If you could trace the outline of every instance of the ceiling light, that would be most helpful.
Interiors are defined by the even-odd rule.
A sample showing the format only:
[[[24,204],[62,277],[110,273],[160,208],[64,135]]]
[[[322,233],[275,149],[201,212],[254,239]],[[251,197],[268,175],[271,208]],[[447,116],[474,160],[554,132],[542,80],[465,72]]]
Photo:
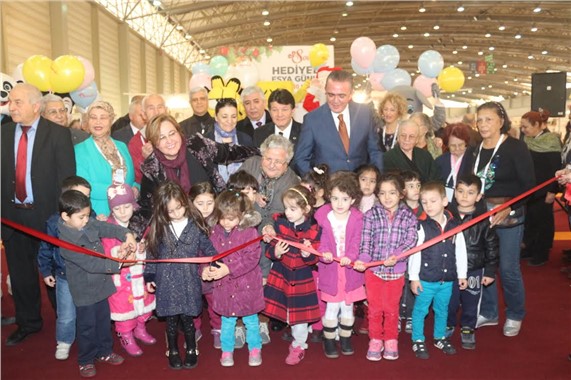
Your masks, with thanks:
[[[347,7],[349,7],[353,6],[354,2],[353,4],[353,1],[347,1],[346,4]]]
[[[433,28],[435,30],[439,30],[440,29],[439,25],[434,25]]]
[[[455,50],[451,53],[456,54],[458,53],[457,50]]]
[[[267,21],[264,21],[263,25],[265,26],[269,26],[271,24],[269,20],[265,20]]]
[[[205,54],[205,50],[204,49],[200,49],[199,52],[200,54],[204,55]]]
[[[269,43],[273,42],[273,39],[270,37],[268,37],[266,41]]]
[[[536,26],[532,26],[530,30],[532,32],[537,32],[538,28]]]
[[[162,5],[161,1],[157,0],[154,0],[153,2],[153,6],[158,7],[160,7]]]
[[[355,77],[358,75],[356,73],[352,73],[352,76]]]
[[[335,37],[331,37],[330,40],[331,42],[335,42],[336,40],[336,38]]]
[[[534,58],[533,55],[529,55],[528,58],[529,60],[530,58],[530,60]]]
[[[462,12],[466,9],[461,5],[459,7],[458,5],[457,12]]]
[[[480,51],[479,50],[478,55],[482,56],[480,55],[483,55],[483,53],[484,52]]]
[[[426,12],[426,7],[425,9],[423,5],[421,5],[420,9],[419,7],[419,12],[422,13]]]
[[[391,36],[394,38],[398,38],[400,36],[396,33],[395,33]]]
[[[414,77],[415,75],[415,73],[410,73],[411,77]]]
[[[402,31],[407,30],[407,27],[403,25],[403,26],[400,27],[400,28]]]
[[[429,37],[430,35],[430,33],[426,32],[425,34],[424,32],[424,37]]]
[[[466,49],[469,47],[465,45],[461,47],[463,48],[462,49],[466,50]]]
[[[204,58],[208,60],[208,59],[212,58],[208,55],[207,54]]]
[[[504,84],[508,84],[509,83],[506,79],[506,81],[504,81]]]
[[[478,73],[477,73],[473,76],[478,77],[481,75]]]
[[[522,37],[522,35],[518,33],[513,37],[516,39],[521,39]]]
[[[544,51],[543,50],[541,54],[544,55],[548,54],[548,52],[549,51],[545,50]]]
[[[455,96],[455,94],[451,94],[451,97],[454,98]]]
[[[482,89],[480,90],[484,90],[487,88],[484,86],[480,88]]]
[[[338,34],[339,32],[336,28],[333,32],[334,34]]]
[[[176,29],[180,31],[183,30],[183,26],[182,25],[178,25],[177,24]]]
[[[516,82],[518,81],[518,78],[514,78],[513,81]]]
[[[490,38],[492,35],[490,33],[486,33],[485,36],[486,38]]]
[[[517,97],[518,93],[517,91],[513,93],[515,94],[513,95],[516,95]]]
[[[506,64],[502,65],[502,68],[507,68],[508,66],[509,65]]]
[[[471,80],[473,78],[470,76],[468,76],[468,80]]]
[[[537,6],[537,7],[533,9],[534,14],[535,13],[538,13],[542,11],[541,7]]]
[[[185,37],[185,39],[189,40],[193,37],[189,34],[186,34]]]
[[[348,15],[348,13],[347,12],[343,12],[342,15],[342,17],[347,17]]]
[[[489,48],[490,51],[494,51],[495,49],[496,48],[492,46],[490,47]]]
[[[462,61],[458,61],[458,65],[462,65],[464,63]]]
[[[269,11],[267,10],[263,10],[262,13],[263,16],[268,16],[269,15]]]
[[[492,88],[493,87],[490,83],[490,85],[488,85],[488,88]]]
[[[414,48],[414,45],[408,45],[409,50],[410,49]]]
[[[498,28],[498,30],[503,31],[507,28],[503,25],[500,25]]]

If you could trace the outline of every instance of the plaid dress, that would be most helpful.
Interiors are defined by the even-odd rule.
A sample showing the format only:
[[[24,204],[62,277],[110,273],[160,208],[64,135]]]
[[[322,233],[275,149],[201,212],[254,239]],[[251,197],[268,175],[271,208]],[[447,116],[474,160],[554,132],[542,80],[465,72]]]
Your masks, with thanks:
[[[315,284],[312,273],[312,266],[318,262],[318,258],[312,254],[307,258],[302,257],[299,249],[292,247],[278,260],[275,255],[275,248],[276,240],[267,246],[266,255],[273,263],[264,292],[266,305],[264,314],[292,325],[315,322],[321,318]],[[278,236],[291,241],[301,242],[305,239],[311,240],[313,248],[318,249],[321,229],[313,218],[309,218],[303,223],[297,226],[287,220],[283,214],[275,214],[274,219],[274,227]]]

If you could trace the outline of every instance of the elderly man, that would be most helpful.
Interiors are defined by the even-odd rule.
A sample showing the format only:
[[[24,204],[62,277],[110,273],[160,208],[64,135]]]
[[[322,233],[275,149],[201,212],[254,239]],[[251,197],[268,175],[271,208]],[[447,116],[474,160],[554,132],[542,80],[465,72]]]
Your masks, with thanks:
[[[61,97],[53,94],[45,94],[42,98],[40,113],[42,117],[52,122],[64,127],[68,127],[68,113],[63,100]],[[70,128],[73,144],[75,145],[85,140],[89,137],[89,134],[83,130]]]
[[[129,106],[129,120],[130,120],[128,125],[112,133],[112,137],[117,140],[121,141],[127,145],[128,145],[131,140],[134,136],[143,137],[145,136],[144,129],[146,125],[146,122],[142,107],[142,99],[138,98],[133,98]]]
[[[129,113],[128,113],[120,117],[112,124],[111,131],[113,133],[118,130],[128,126],[130,122],[130,120]],[[137,100],[141,102],[144,96],[142,95],[136,95],[132,97],[130,102],[132,103]]]
[[[214,119],[208,112],[208,93],[204,87],[196,87],[191,89],[189,95],[189,101],[194,115],[180,122],[180,125],[187,138],[197,133],[204,135],[211,133],[214,128]]]
[[[76,173],[75,158],[70,130],[45,119],[39,115],[42,96],[40,90],[29,84],[17,84],[12,90],[9,96],[9,107],[13,122],[2,126],[1,133],[2,160],[1,165],[1,208],[2,218],[41,231],[45,231],[45,221],[56,211],[60,194],[62,180]],[[18,328],[5,340],[8,346],[15,345],[42,328],[41,301],[37,262],[39,240],[12,228],[2,225],[2,237],[5,245],[8,269],[11,276],[13,295],[16,311],[16,321]]]
[[[266,124],[254,131],[254,144],[259,147],[266,138],[273,134],[278,134],[283,136],[290,140],[294,146],[295,146],[301,131],[301,124],[293,120],[293,114],[295,106],[295,100],[292,94],[287,89],[277,89],[271,93],[268,102],[271,117],[273,121]]]
[[[325,88],[327,103],[305,115],[301,134],[295,150],[294,164],[298,173],[304,175],[315,165],[323,163],[328,165],[332,173],[341,170],[353,171],[358,167],[364,164],[374,164],[382,171],[382,155],[378,146],[378,140],[372,111],[370,107],[352,102],[353,86],[353,76],[347,71],[340,70],[331,72],[327,78]]]
[[[256,129],[272,121],[272,119],[269,112],[265,110],[265,98],[263,90],[257,86],[246,87],[241,93],[241,97],[247,116],[237,124],[237,130],[246,133],[253,138]]]
[[[435,162],[430,153],[426,150],[416,147],[417,142],[420,134],[420,127],[412,120],[406,120],[401,123],[399,127],[397,139],[397,145],[391,150],[384,155],[384,165],[386,171],[414,171],[420,174],[421,182],[440,180],[440,172]]]

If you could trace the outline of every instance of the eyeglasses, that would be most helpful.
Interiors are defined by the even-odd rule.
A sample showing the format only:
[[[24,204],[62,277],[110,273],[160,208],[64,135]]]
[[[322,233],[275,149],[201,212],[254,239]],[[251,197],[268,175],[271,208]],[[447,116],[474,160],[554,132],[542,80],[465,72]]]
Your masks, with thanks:
[[[54,116],[60,114],[58,115],[63,115],[67,114],[67,110],[66,108],[63,108],[59,109],[51,109],[46,111],[46,114],[50,116]]]
[[[262,158],[266,164],[267,163],[270,166],[274,165],[277,166],[282,166],[288,162],[284,160],[283,160],[268,158],[270,157],[263,156]]]

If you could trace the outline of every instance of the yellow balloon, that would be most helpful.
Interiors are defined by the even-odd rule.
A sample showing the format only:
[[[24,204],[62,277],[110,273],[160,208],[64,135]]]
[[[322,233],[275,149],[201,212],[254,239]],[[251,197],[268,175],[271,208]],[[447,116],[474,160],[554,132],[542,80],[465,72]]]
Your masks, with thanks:
[[[309,57],[310,63],[312,67],[316,68],[322,65],[326,62],[329,57],[329,52],[326,46],[321,43],[319,43],[312,46],[309,53]]]
[[[56,93],[65,93],[75,91],[83,82],[85,74],[85,68],[82,62],[77,57],[70,55],[63,55],[54,60],[51,66],[51,70],[50,80],[52,91]]]
[[[25,60],[22,70],[22,72],[25,82],[37,87],[41,91],[47,91],[51,89],[50,79],[50,75],[52,60],[42,55],[34,55]]]
[[[452,93],[461,89],[464,83],[465,79],[463,72],[459,69],[455,67],[450,66],[442,70],[438,77],[438,84],[440,88],[449,93]]]

